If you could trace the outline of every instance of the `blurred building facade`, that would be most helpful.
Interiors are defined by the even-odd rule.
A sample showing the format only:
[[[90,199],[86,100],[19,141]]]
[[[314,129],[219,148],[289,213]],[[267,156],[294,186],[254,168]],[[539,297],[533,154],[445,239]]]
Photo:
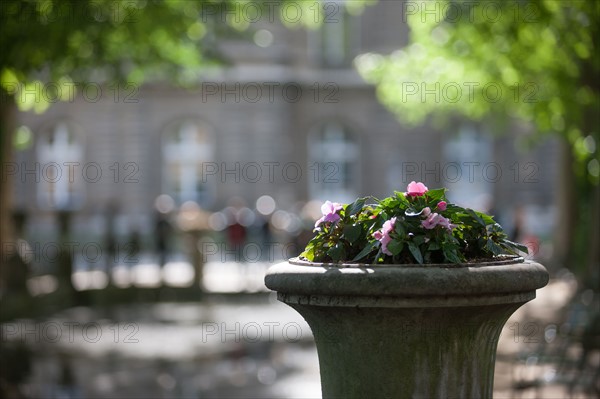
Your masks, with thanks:
[[[114,88],[102,87],[100,95],[93,88],[69,102],[58,102],[43,114],[19,113],[17,122],[34,132],[32,145],[16,153],[15,206],[29,214],[28,231],[51,231],[56,210],[74,211],[74,230],[101,237],[107,227],[106,209],[115,214],[115,228],[121,235],[134,230],[148,232],[153,228],[156,197],[165,193],[178,205],[191,200],[210,212],[225,208],[232,197],[241,197],[250,208],[265,194],[274,198],[278,208],[291,209],[299,202],[328,199],[346,202],[363,195],[386,196],[396,190],[403,191],[411,180],[423,181],[430,187],[449,186],[452,200],[472,207],[491,209],[510,225],[517,206],[528,206],[530,221],[541,231],[550,231],[554,212],[558,148],[555,142],[546,142],[531,151],[517,150],[526,128],[515,123],[502,138],[486,135],[483,125],[459,119],[449,129],[439,130],[428,124],[415,128],[406,127],[378,103],[375,88],[364,82],[352,67],[353,58],[364,52],[389,53],[408,44],[408,26],[402,22],[402,3],[383,1],[354,16],[338,4],[320,30],[290,29],[277,22],[262,21],[251,25],[247,39],[226,39],[218,45],[229,66],[211,71],[203,71],[193,89],[182,89],[160,82]]]

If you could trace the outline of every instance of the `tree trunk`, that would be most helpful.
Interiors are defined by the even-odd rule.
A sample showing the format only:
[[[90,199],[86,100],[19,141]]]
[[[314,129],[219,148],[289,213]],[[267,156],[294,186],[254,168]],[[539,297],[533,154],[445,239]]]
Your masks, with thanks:
[[[573,255],[572,251],[573,247],[573,239],[575,235],[576,222],[578,219],[578,208],[576,205],[576,185],[573,167],[574,160],[572,153],[572,148],[566,139],[560,140],[560,155],[559,166],[558,189],[555,200],[557,205],[557,225],[555,229],[553,237],[554,241],[554,258],[557,266],[564,267],[569,267],[569,260]]]
[[[596,185],[593,189],[591,196],[591,213],[590,218],[591,222],[590,225],[589,243],[587,261],[588,264],[586,280],[592,282],[594,288],[596,292],[600,289],[600,276],[599,272],[600,268],[600,245],[597,244],[600,242],[600,225],[597,220],[600,220],[600,185]]]
[[[14,237],[14,232],[11,211],[13,207],[13,182],[14,178],[8,175],[8,166],[12,159],[12,139],[14,130],[16,107],[12,97],[2,91],[0,101],[0,202],[0,241],[2,245],[0,247],[0,287],[2,287],[5,279],[5,267],[6,261],[11,254],[9,252],[14,246],[8,244],[15,242]]]

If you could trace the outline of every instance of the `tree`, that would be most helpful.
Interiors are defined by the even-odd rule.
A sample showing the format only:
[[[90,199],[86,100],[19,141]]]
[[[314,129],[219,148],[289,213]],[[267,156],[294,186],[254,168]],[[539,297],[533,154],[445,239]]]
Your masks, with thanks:
[[[0,105],[1,117],[0,130],[1,144],[0,163],[2,170],[0,216],[2,220],[0,233],[3,243],[12,242],[13,233],[10,214],[12,193],[11,180],[4,169],[10,159],[13,139],[15,110],[19,109],[43,112],[56,99],[66,100],[75,95],[78,83],[91,82],[103,84],[113,81],[141,82],[145,75],[161,73],[184,77],[183,69],[194,71],[213,62],[216,57],[212,54],[215,13],[207,14],[204,3],[185,1],[178,2],[104,1],[4,1],[0,2],[0,48]],[[10,256],[3,245],[1,250],[3,261]]]
[[[217,43],[220,39],[234,35],[243,35],[256,20],[272,22],[278,18],[287,27],[316,27],[322,22],[325,14],[325,5],[315,0],[278,1],[216,0],[193,1],[189,0],[0,0],[0,139],[0,169],[2,173],[0,184],[0,237],[2,243],[14,242],[11,219],[12,182],[4,168],[10,162],[15,134],[14,118],[17,109],[43,112],[55,101],[73,99],[81,85],[89,82],[106,85],[131,84],[137,85],[156,79],[168,80],[183,86],[198,85],[203,69],[227,63],[219,56]],[[371,0],[354,0],[347,8],[357,13]],[[5,253],[7,246],[0,247],[0,284],[2,280],[2,265],[10,254]]]
[[[412,31],[409,45],[389,55],[365,54],[356,59],[356,64],[362,76],[376,86],[379,99],[404,122],[411,124],[423,123],[428,116],[441,123],[453,115],[484,121],[501,132],[512,119],[520,119],[529,124],[533,132],[531,138],[538,139],[548,134],[558,135],[564,145],[563,170],[565,175],[562,184],[556,241],[561,263],[576,268],[586,264],[589,278],[599,263],[599,241],[598,219],[600,168],[599,160],[600,74],[600,2],[539,0],[507,2],[463,1],[441,1],[431,2],[405,2],[403,15]],[[423,96],[426,90],[435,91],[441,98]]]

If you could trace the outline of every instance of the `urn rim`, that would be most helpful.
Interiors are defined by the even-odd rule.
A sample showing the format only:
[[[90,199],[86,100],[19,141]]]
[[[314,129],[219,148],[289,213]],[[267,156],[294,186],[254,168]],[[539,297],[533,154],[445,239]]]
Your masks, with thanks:
[[[294,257],[287,260],[289,264],[300,266],[315,267],[331,267],[343,269],[346,268],[428,268],[455,268],[478,267],[482,267],[513,264],[526,262],[523,257],[514,255],[498,255],[495,259],[489,260],[483,260],[459,263],[444,263],[406,264],[386,264],[356,263],[344,262],[340,263],[326,262],[315,262],[301,259],[298,257]]]
[[[308,262],[292,259],[271,266],[265,275],[265,283],[267,287],[282,294],[339,296],[412,298],[417,297],[473,297],[525,293],[535,294],[535,290],[543,287],[549,282],[549,275],[544,266],[536,262],[520,258],[503,260],[493,264],[489,263],[469,264],[460,267],[449,265],[354,265],[344,267],[334,264]]]

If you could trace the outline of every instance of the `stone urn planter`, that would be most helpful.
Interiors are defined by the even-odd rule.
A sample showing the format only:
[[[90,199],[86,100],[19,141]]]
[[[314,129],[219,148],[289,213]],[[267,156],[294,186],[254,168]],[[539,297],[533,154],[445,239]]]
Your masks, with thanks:
[[[306,319],[314,334],[319,358],[323,398],[492,398],[496,347],[501,329],[511,314],[523,304],[535,298],[537,289],[547,285],[548,273],[542,265],[515,257],[478,264],[375,265],[315,263],[294,259],[272,266],[264,279],[267,287],[278,292],[278,299],[294,308]]]

